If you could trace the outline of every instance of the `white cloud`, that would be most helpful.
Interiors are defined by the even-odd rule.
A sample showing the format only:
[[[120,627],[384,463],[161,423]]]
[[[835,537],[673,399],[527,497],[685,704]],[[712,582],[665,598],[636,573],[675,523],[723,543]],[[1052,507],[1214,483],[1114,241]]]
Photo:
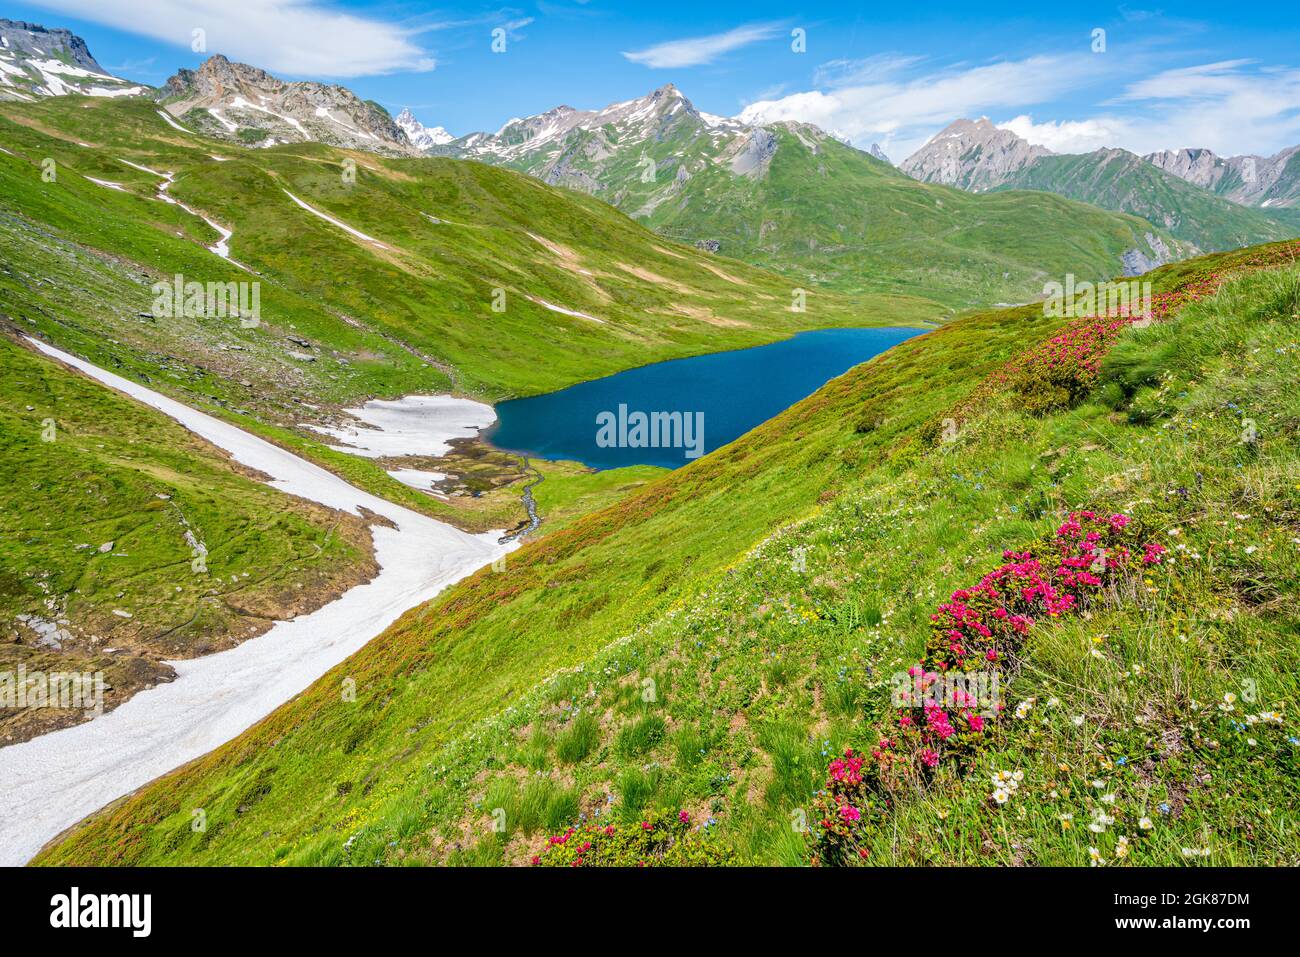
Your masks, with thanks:
[[[1035,124],[1031,116],[1022,114],[1008,121],[996,124],[999,128],[1008,130],[1033,144],[1040,145],[1058,153],[1082,153],[1119,144],[1128,135],[1127,124],[1113,120],[1092,119],[1080,121],[1048,121]]]
[[[1184,147],[1207,147],[1222,155],[1271,154],[1300,142],[1300,68],[1261,66],[1246,60],[1230,60],[1163,70],[1144,77],[1135,72],[1141,58],[1082,54],[1035,56],[1016,61],[944,68],[918,75],[919,58],[893,55],[825,64],[814,73],[815,89],[751,103],[739,115],[746,123],[796,119],[842,133],[862,149],[877,141],[893,156],[907,157],[955,118],[982,115],[1011,117],[996,124],[1058,153],[1086,152],[1105,147],[1121,147],[1140,154]],[[1033,118],[1051,111],[1057,100],[1075,100],[1088,84],[1105,84],[1109,92],[1120,91],[1091,110],[1073,108],[1074,118]]]
[[[1300,142],[1300,70],[1288,67],[1262,67],[1245,60],[1231,60],[1167,70],[1132,83],[1111,105],[1141,111],[1142,122],[1130,124],[1126,147],[1143,153],[1166,148],[1206,147],[1225,155],[1248,153],[1270,154]]]
[[[828,68],[839,68],[841,82],[824,90],[814,90],[750,104],[739,115],[746,122],[797,120],[839,131],[860,147],[877,141],[893,156],[908,157],[933,134],[957,117],[1046,103],[1117,67],[1091,54],[1031,56],[1026,59],[944,69],[917,77],[907,75],[919,59],[912,57],[879,57],[849,65],[829,64]],[[825,67],[817,75],[824,81],[832,77]]]
[[[41,6],[61,13],[190,48],[194,30],[201,29],[206,33],[206,49],[274,72],[313,77],[346,77],[433,69],[435,61],[413,41],[419,29],[343,12],[325,6],[318,0],[33,0]]]
[[[1258,66],[1248,61],[1234,60],[1169,69],[1132,82],[1106,105],[1112,110],[1083,120],[1034,122],[1027,114],[997,125],[1058,152],[1084,152],[1104,146],[1122,147],[1140,155],[1165,149],[1208,148],[1221,155],[1271,154],[1300,142],[1300,70]]]
[[[640,51],[622,53],[628,60],[653,68],[678,68],[711,63],[720,55],[775,36],[782,28],[778,23],[761,23],[741,26],[720,34],[669,41],[655,45]]]

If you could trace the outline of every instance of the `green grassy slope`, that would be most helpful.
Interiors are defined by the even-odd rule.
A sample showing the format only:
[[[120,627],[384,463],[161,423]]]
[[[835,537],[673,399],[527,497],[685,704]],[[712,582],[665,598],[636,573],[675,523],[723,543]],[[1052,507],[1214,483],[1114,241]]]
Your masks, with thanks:
[[[768,342],[807,328],[921,323],[942,316],[942,306],[929,300],[881,295],[852,299],[828,292],[808,295],[806,312],[794,312],[792,282],[736,262],[726,262],[656,236],[597,200],[556,190],[509,171],[446,160],[394,160],[311,145],[252,151],[177,132],[148,103],[66,97],[0,107],[0,230],[2,311],[27,332],[277,441],[376,494],[474,530],[512,526],[523,515],[514,484],[465,508],[412,490],[393,480],[378,463],[332,451],[301,424],[326,421],[369,398],[451,391],[491,399],[552,389],[655,360]],[[220,315],[162,318],[152,315],[152,284],[181,275],[189,282],[260,282],[261,323],[254,329]],[[220,237],[201,218],[154,198],[162,178],[138,167],[175,175],[168,194],[230,229],[232,258],[256,271],[253,276],[206,249]],[[384,248],[357,238],[294,204],[284,190],[384,244]],[[590,315],[596,320],[556,313],[539,301]],[[566,504],[593,502],[575,487]],[[504,312],[491,309],[496,289],[503,290]]]
[[[1098,774],[1121,796],[1113,811],[1128,828],[1141,810],[1168,804],[1145,860],[1182,860],[1180,846],[1212,846],[1211,863],[1296,861],[1294,751],[1271,725],[1252,747],[1212,704],[1249,677],[1256,709],[1295,699],[1295,617],[1281,596],[1294,591],[1297,477],[1294,316],[1300,312],[1295,268],[1249,277],[1168,323],[1124,340],[1101,400],[1031,418],[1017,397],[988,399],[951,442],[929,443],[943,419],[1009,358],[1059,325],[1032,308],[976,315],[904,344],[847,374],[742,439],[511,555],[505,571],[480,573],[416,612],[239,739],[105,811],[41,858],[44,863],[343,863],[524,860],[579,814],[634,821],[648,806],[684,807],[745,860],[793,863],[807,859],[804,835],[792,826],[821,784],[828,753],[871,734],[892,670],[914,659],[936,601],[1077,505],[1124,508],[1191,548],[1130,602],[1042,633],[1013,692],[1059,702],[1005,740],[972,777],[939,776],[899,813],[900,828],[880,832],[874,861],[1081,863],[1092,835],[1064,832],[1059,815],[1091,813]],[[995,818],[985,772],[1009,763],[1027,772],[1023,800]],[[1151,279],[1164,289],[1234,260],[1220,258],[1158,271]],[[1258,425],[1259,444],[1242,447],[1242,409]],[[190,831],[192,808],[207,810],[208,831]],[[342,678],[357,680],[357,702],[340,701]],[[491,828],[496,807],[506,810],[505,832]]]
[[[1138,156],[1122,150],[1101,150],[1088,154],[1041,157],[1012,176],[1000,189],[1041,190],[1067,196],[1102,208],[1125,212],[1145,219],[1207,252],[1225,250],[1296,236],[1296,224],[1272,216],[1269,211],[1239,205],[1160,170]]]
[[[1024,302],[1041,296],[1044,281],[1066,274],[1109,278],[1121,273],[1120,255],[1134,247],[1151,255],[1146,233],[1162,234],[1144,221],[1056,197],[1031,193],[970,194],[947,187],[916,182],[885,163],[825,136],[814,154],[793,130],[782,129],[767,177],[749,180],[715,169],[691,181],[689,203],[662,203],[645,221],[669,235],[721,237],[726,252],[771,268],[782,268],[792,275],[827,281],[835,288],[919,294],[921,289],[955,307],[1002,302]]]
[[[103,672],[113,689],[106,704],[115,706],[144,684],[171,678],[163,660],[211,653],[265,630],[273,621],[313,609],[373,571],[369,536],[361,522],[278,492],[244,473],[221,453],[169,419],[0,336],[0,469],[5,476],[0,506],[0,670]],[[0,727],[0,743],[22,738],[30,729],[79,720],[83,715],[4,711]],[[52,641],[40,631],[61,630]]]
[[[1134,247],[1154,258],[1147,233],[1179,246],[1168,234],[1142,220],[1055,197],[1030,193],[972,194],[946,186],[918,183],[889,165],[805,125],[783,124],[772,127],[775,141],[770,163],[745,176],[733,172],[725,138],[717,139],[681,111],[654,140],[596,148],[594,132],[575,132],[564,145],[562,182],[594,193],[660,232],[687,242],[717,240],[724,254],[782,272],[799,282],[856,292],[869,291],[934,298],[955,309],[1001,302],[1024,302],[1041,296],[1044,281],[1068,274],[1105,280],[1122,272],[1121,255]],[[545,153],[512,161],[509,165],[539,175],[555,175],[556,156]],[[653,179],[643,177],[647,158],[656,164]]]
[[[309,144],[249,151],[179,133],[167,126],[148,103],[69,98],[0,106],[0,142],[14,155],[0,155],[4,210],[17,228],[104,253],[132,267],[134,290],[115,302],[128,317],[106,317],[101,329],[147,352],[160,344],[223,368],[214,390],[234,405],[283,415],[291,394],[319,403],[351,402],[369,395],[448,389],[489,398],[543,391],[658,359],[767,342],[810,327],[917,322],[937,316],[940,308],[926,300],[881,296],[853,302],[830,293],[813,295],[805,312],[793,312],[791,281],[736,263],[716,266],[713,258],[657,237],[598,201],[560,191],[505,170],[443,159],[396,160]],[[232,257],[255,271],[262,284],[263,326],[249,331],[214,322],[142,329],[133,314],[148,310],[150,283],[180,272],[197,281],[251,278],[200,247],[217,238],[200,220],[153,198],[160,179],[121,161],[177,174],[171,194],[233,230]],[[382,244],[362,240],[296,206],[286,191]],[[307,341],[314,363],[292,358],[290,335]],[[56,163],[57,181],[41,181],[45,159]],[[125,192],[98,186],[83,177],[119,183]],[[545,302],[592,318],[556,313]],[[492,310],[501,289],[505,310]]]
[[[853,302],[833,294],[812,295],[806,312],[792,313],[790,282],[737,263],[722,270],[711,258],[656,237],[593,198],[575,198],[513,172],[443,160],[393,161],[316,146],[250,151],[177,132],[146,102],[62,97],[0,108],[0,321],[282,444],[375,494],[476,531],[513,526],[524,517],[516,481],[483,498],[448,503],[392,480],[380,463],[330,450],[302,426],[372,397],[450,391],[493,397],[547,389],[656,359],[765,342],[814,326],[915,322],[939,312],[935,304],[882,296]],[[84,569],[105,563],[57,539],[5,556],[14,615],[33,613],[30,568],[59,575],[56,604],[71,601],[70,626],[139,655],[108,670],[124,692],[168,674],[141,655],[198,653],[227,645],[249,631],[243,616],[282,614],[301,605],[294,589],[307,587],[322,601],[365,568],[364,555],[335,543],[307,562],[337,520],[317,511],[273,505],[282,498],[245,481],[212,504],[214,536],[263,535],[242,561],[263,563],[263,571],[235,590],[248,603],[239,614],[185,580],[176,593],[174,543],[133,549],[131,562],[113,559],[145,593],[105,586],[68,599]],[[200,282],[259,282],[262,316],[256,328],[224,315],[156,316],[151,285],[177,277]],[[560,523],[622,495],[645,476],[602,477],[559,464],[545,465],[544,517]],[[46,494],[80,494],[85,482],[53,489],[56,456],[28,455],[15,446],[4,449],[14,488],[39,487]],[[198,216],[156,198],[161,172],[175,175],[168,194],[234,231],[231,255],[254,275],[208,250],[220,235]],[[359,239],[295,205],[284,190],[383,242],[384,248]],[[23,376],[0,381],[0,401],[18,410],[31,403]],[[105,503],[125,528],[136,498],[116,482]],[[108,607],[115,597],[143,605],[128,625]],[[121,637],[128,632],[143,646],[166,634],[176,647],[128,648]],[[302,526],[257,525],[278,508]],[[555,313],[533,299],[589,313],[601,322]],[[86,400],[86,411],[113,420],[112,403]],[[489,308],[496,287],[506,290],[505,312]],[[13,514],[15,536],[28,517]]]

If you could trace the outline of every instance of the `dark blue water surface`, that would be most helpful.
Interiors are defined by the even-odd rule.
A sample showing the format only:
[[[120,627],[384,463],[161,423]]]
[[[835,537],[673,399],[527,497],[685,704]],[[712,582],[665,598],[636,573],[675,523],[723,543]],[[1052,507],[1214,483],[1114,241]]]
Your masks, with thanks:
[[[544,459],[578,461],[599,470],[640,464],[676,468],[693,461],[693,451],[706,453],[728,443],[812,393],[829,380],[924,330],[905,328],[825,329],[802,333],[787,340],[762,346],[657,363],[537,396],[497,404],[498,423],[482,434],[496,447]],[[651,428],[637,429],[637,413],[681,413],[676,422],[661,415]],[[634,447],[633,443],[649,443],[651,431],[671,447]],[[702,423],[702,441],[693,428]]]

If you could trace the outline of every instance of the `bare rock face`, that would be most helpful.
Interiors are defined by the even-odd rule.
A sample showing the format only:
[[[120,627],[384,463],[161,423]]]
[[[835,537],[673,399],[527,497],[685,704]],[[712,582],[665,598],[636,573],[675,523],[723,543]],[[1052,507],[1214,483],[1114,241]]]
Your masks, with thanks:
[[[1149,253],[1136,246],[1121,255],[1124,276],[1128,277],[1141,275],[1160,266],[1180,258],[1180,254],[1171,250],[1161,237],[1148,233],[1143,234],[1149,248]]]
[[[142,95],[148,92],[148,87],[134,84],[111,75],[95,60],[84,40],[65,29],[48,29],[37,24],[0,18],[0,100],[30,100],[38,97],[77,94],[108,97]]]
[[[744,176],[757,177],[764,175],[777,148],[777,138],[768,130],[760,127],[754,129],[746,136],[736,141],[736,148],[729,159],[729,167],[733,173]]]
[[[1051,155],[1051,151],[1044,147],[1031,144],[1011,131],[999,129],[986,118],[975,120],[959,119],[952,123],[899,165],[901,170],[917,180],[954,186],[971,191],[981,191],[1001,185],[1013,174],[1042,156]]]
[[[1145,160],[1163,171],[1239,203],[1264,207],[1300,206],[1300,146],[1294,146],[1269,157],[1246,155],[1223,158],[1207,149],[1183,149],[1162,151],[1144,156]]]
[[[1144,160],[1164,171],[1200,187],[1212,190],[1227,170],[1227,165],[1218,156],[1208,149],[1180,149],[1163,151],[1143,156]]]
[[[182,69],[168,80],[159,97],[168,112],[200,132],[251,146],[268,146],[312,140],[334,146],[392,155],[418,155],[407,134],[379,105],[361,100],[346,87],[309,82],[286,82],[260,69],[228,60],[215,54],[196,71]]]

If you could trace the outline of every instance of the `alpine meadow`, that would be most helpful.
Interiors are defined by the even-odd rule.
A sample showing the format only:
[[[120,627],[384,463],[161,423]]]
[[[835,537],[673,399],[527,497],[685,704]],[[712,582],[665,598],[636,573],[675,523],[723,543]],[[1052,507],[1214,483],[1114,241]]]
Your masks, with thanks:
[[[568,881],[536,874],[524,893],[513,869],[597,868],[636,895],[658,890],[642,867],[730,881],[757,897],[836,893],[898,909],[964,885],[1020,899],[1025,923],[1097,942],[1122,929],[1244,931],[1282,920],[1274,874],[1300,867],[1300,29],[1278,11],[1193,4],[1181,12],[944,4],[920,9],[546,2],[499,9],[339,0],[138,0],[131,4],[29,0],[0,17],[0,860],[14,881],[0,908],[15,926],[182,940],[206,921],[189,901],[240,897],[218,940],[275,922],[274,941],[368,930],[306,920],[307,909],[394,915],[454,886],[484,902],[525,893],[544,921],[572,899]]]

